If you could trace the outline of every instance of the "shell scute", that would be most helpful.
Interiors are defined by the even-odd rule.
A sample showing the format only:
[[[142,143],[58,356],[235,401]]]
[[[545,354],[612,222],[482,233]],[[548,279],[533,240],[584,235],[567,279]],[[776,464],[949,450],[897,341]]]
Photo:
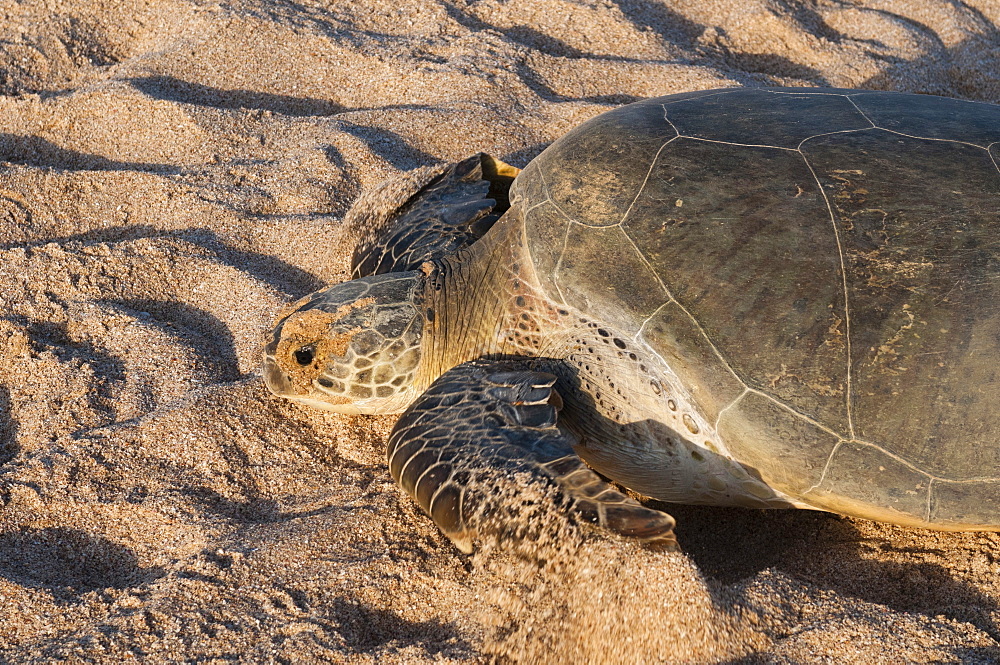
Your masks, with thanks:
[[[823,196],[801,154],[792,151],[701,142],[680,139],[662,151],[645,186],[622,225],[653,266],[675,299],[687,310],[747,385],[768,392],[804,413],[848,431],[844,294],[837,240]]]
[[[929,495],[931,490],[931,478],[912,466],[874,446],[846,440],[834,452],[825,471],[822,482],[805,495],[807,499],[814,498],[819,505],[838,512],[852,512],[851,504],[877,506],[885,513],[877,516],[886,521],[898,523],[914,523],[928,520]]]
[[[840,440],[839,436],[805,419],[789,409],[758,393],[750,392],[726,409],[719,419],[718,431],[730,453],[743,464],[757,473],[772,486],[792,496],[799,496],[821,481],[826,463]]]
[[[850,313],[853,436],[882,446],[930,474],[957,479],[975,477],[984,468],[1000,469],[1000,447],[981,445],[1000,431],[1000,370],[1000,234],[996,225],[1000,201],[1000,175],[984,150],[970,145],[900,136],[879,130],[875,133],[823,137],[807,143],[803,148],[827,194],[842,243]]]
[[[794,149],[805,139],[825,133],[868,129],[872,125],[847,96],[835,94],[810,94],[800,90],[770,91],[765,103],[761,103],[761,91],[745,89],[734,89],[710,98],[672,101],[664,105],[665,116],[683,137],[740,144],[773,146]]]
[[[668,366],[676,373],[681,383],[691,391],[695,400],[702,406],[705,417],[713,423],[724,408],[735,400],[745,391],[746,387],[729,367],[695,320],[675,302],[670,302],[658,310],[642,327],[641,339],[659,352]]]
[[[536,274],[544,291],[556,302],[563,302],[563,297],[557,285],[555,275],[566,242],[568,229],[570,222],[547,200],[525,213],[527,245]]]
[[[650,316],[669,299],[669,295],[661,285],[656,273],[626,236],[620,227],[593,228],[571,223],[568,233],[565,248],[561,255],[554,277],[565,302],[604,321],[621,330],[636,331],[639,323]]]
[[[658,149],[677,135],[674,129],[664,118],[662,106],[654,103],[641,102],[593,118],[573,131],[576,141],[557,141],[536,159],[547,197],[570,219],[587,226],[607,226],[617,224],[640,188],[644,177]],[[559,175],[549,179],[550,173]]]
[[[985,147],[1000,140],[1000,107],[990,104],[958,100],[930,95],[913,95],[878,92],[863,92],[851,95],[851,99],[857,106],[876,126],[904,134],[932,139],[966,142]]]
[[[931,488],[930,499],[930,522],[944,525],[988,524],[995,519],[995,507],[1000,504],[1000,482],[995,479],[966,482],[954,482],[934,480]]]

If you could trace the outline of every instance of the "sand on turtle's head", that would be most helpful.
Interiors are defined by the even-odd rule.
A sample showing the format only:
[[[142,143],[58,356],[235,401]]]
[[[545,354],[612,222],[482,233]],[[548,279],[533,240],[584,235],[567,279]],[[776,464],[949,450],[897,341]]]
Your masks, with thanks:
[[[297,362],[286,362],[281,364],[290,380],[289,385],[296,394],[309,394],[313,388],[313,383],[326,368],[328,361],[334,358],[342,357],[346,354],[353,336],[362,331],[361,327],[355,326],[343,331],[336,331],[334,324],[345,315],[341,310],[351,307],[346,305],[332,313],[321,310],[311,309],[290,314],[282,326],[282,332],[275,351],[275,358],[295,358]],[[311,362],[301,362],[307,355],[311,357]],[[343,404],[350,400],[343,397]]]
[[[412,384],[421,357],[420,346],[424,321],[415,302],[421,278],[417,272],[373,276],[334,286],[301,301],[300,307],[279,321],[265,350],[265,380],[274,394],[316,407],[342,413],[395,413],[405,408],[414,398]]]

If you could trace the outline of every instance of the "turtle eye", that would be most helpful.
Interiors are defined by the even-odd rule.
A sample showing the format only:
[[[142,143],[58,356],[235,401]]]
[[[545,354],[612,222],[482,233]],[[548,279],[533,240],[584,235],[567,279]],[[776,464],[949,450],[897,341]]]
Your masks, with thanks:
[[[294,358],[299,365],[306,366],[312,363],[315,356],[315,347],[312,345],[308,345],[300,348],[293,353]]]

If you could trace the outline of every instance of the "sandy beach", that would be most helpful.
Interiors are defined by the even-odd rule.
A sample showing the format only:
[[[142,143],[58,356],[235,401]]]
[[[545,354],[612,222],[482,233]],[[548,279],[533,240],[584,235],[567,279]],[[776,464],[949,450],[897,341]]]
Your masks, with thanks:
[[[602,112],[645,97],[728,86],[827,86],[920,92],[1000,104],[1000,2],[994,0],[124,0],[1,0],[0,15],[0,660],[6,662],[561,663],[1000,663],[1000,534],[921,531],[813,512],[671,506],[684,554],[652,552],[608,535],[588,534],[538,567],[502,549],[463,556],[392,482],[383,457],[392,417],[329,415],[270,396],[260,375],[261,344],[283,307],[323,285],[347,280],[351,248],[342,220],[361,193],[401,172],[486,151],[520,168],[567,130]]]

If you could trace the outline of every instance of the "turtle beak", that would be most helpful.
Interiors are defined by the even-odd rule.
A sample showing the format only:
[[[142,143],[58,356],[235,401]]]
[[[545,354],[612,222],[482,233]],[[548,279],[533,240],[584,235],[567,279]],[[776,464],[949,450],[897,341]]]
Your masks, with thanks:
[[[365,409],[349,402],[345,398],[340,398],[346,403],[338,404],[297,394],[289,377],[282,370],[272,356],[265,356],[263,364],[263,372],[266,385],[273,394],[302,404],[323,410],[349,415],[356,415],[366,413],[376,413],[375,409]]]
[[[263,368],[265,383],[272,393],[278,396],[287,397],[293,393],[293,389],[290,381],[286,374],[282,371],[272,356],[265,356]]]

